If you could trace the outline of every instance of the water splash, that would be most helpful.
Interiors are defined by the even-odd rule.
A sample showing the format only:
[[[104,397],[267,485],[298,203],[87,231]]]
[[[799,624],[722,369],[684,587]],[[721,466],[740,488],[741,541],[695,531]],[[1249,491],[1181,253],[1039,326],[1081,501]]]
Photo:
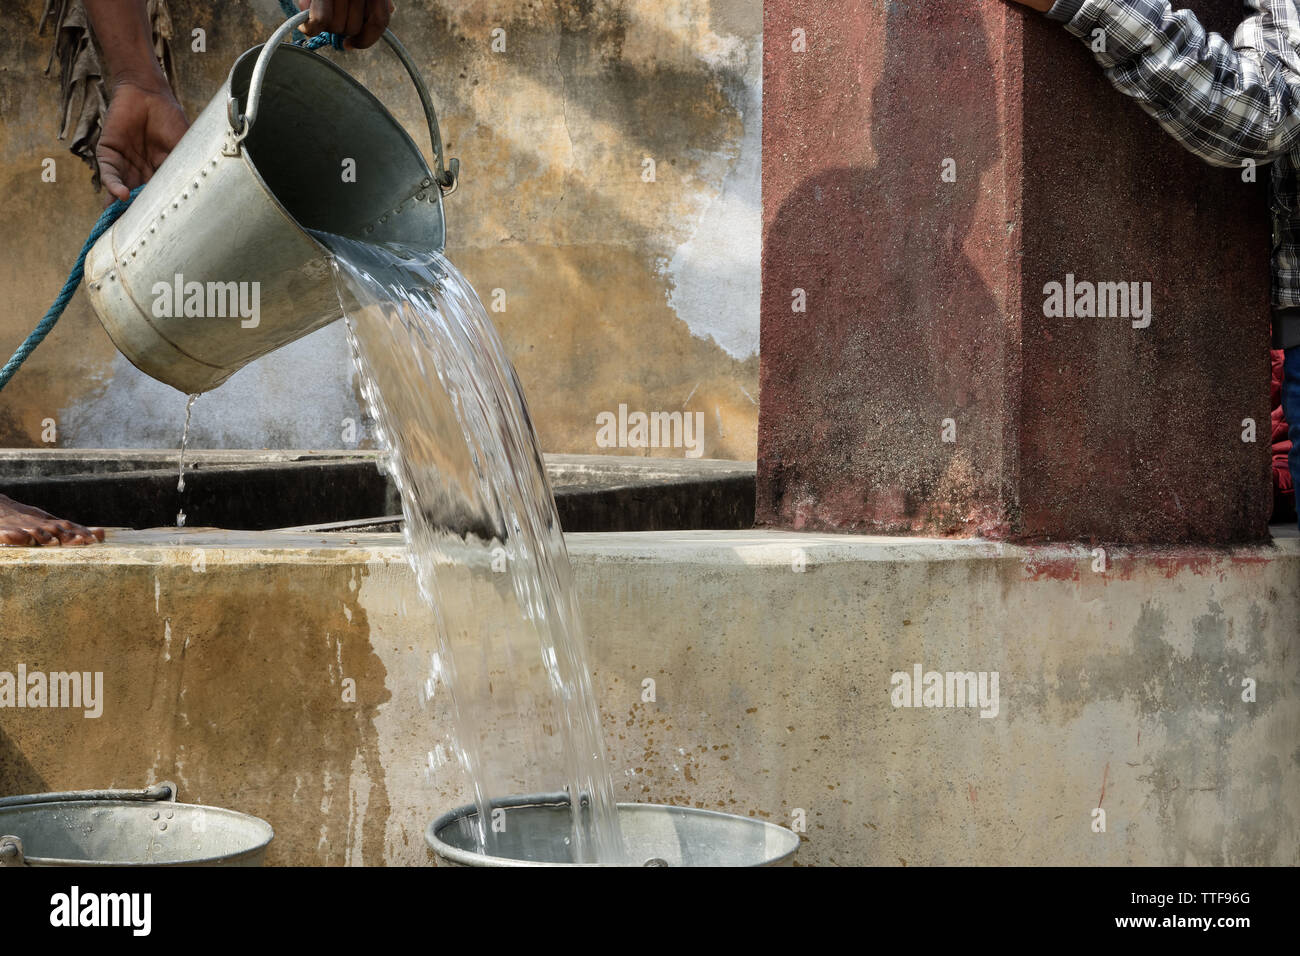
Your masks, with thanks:
[[[493,852],[492,800],[515,794],[568,792],[572,811],[571,851],[575,862],[623,862],[623,848],[601,729],[585,655],[585,641],[569,561],[539,445],[515,371],[476,293],[456,268],[440,253],[318,236],[334,253],[334,269],[363,395],[373,417],[388,469],[402,497],[407,548],[421,594],[433,614],[436,646],[424,692],[446,695],[455,737],[455,756],[468,775],[479,812],[471,825],[480,852]]]

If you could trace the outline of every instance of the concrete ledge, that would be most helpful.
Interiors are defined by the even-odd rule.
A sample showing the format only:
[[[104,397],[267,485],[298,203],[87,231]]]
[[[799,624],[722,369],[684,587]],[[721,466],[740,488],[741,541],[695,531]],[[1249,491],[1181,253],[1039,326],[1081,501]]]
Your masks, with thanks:
[[[590,636],[594,674],[620,789],[627,798],[710,807],[807,826],[800,863],[1012,864],[1294,864],[1300,860],[1300,654],[1300,538],[1280,536],[1270,547],[1112,550],[1103,573],[1090,548],[766,532],[569,535]],[[5,794],[178,779],[183,797],[260,814],[278,830],[271,859],[280,863],[419,863],[425,860],[420,833],[431,816],[465,799],[455,766],[425,773],[440,714],[422,709],[417,690],[427,669],[429,626],[397,537],[196,532],[123,532],[96,549],[0,550],[0,594],[7,630],[1,669],[102,671],[107,705],[97,720],[72,710],[0,709],[0,786]],[[893,707],[890,677],[918,665],[935,672],[998,672],[998,716],[983,718],[975,707]]]

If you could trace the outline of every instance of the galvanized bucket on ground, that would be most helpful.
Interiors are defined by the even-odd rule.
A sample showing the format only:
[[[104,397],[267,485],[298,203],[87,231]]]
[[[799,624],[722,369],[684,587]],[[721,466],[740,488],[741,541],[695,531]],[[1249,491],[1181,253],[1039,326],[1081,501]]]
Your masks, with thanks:
[[[177,803],[175,784],[163,783],[141,790],[111,790],[52,793],[0,798],[0,866],[260,866],[274,834],[270,825],[257,817],[221,808]]]
[[[392,241],[441,250],[445,240],[442,196],[456,187],[457,160],[444,165],[443,146],[432,101],[412,59],[390,31],[384,35],[415,83],[431,134],[435,168],[431,171],[414,141],[372,94],[326,57],[280,42],[309,16],[305,11],[285,21],[265,45],[242,54],[220,90],[125,213],[91,250],[86,263],[86,287],[93,307],[118,349],[143,372],[188,394],[214,389],[242,366],[341,317],[326,250],[307,229],[363,240]]]
[[[618,818],[628,855],[627,866],[745,867],[791,865],[801,840],[795,832],[768,822],[714,811],[651,804],[619,803]],[[425,839],[439,866],[501,867],[573,866],[568,841],[571,830],[571,812],[566,796],[514,797],[493,802],[492,808],[505,810],[500,831],[493,834],[495,856],[476,853],[473,831],[467,822],[479,814],[475,806],[460,807],[434,820],[426,830]]]

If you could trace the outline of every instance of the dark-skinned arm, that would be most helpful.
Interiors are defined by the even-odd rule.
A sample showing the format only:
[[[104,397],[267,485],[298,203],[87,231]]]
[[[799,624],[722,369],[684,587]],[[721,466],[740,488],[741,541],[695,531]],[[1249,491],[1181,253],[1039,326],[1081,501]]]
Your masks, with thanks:
[[[110,92],[110,103],[98,144],[97,155],[101,179],[110,194],[118,199],[127,199],[132,188],[148,181],[188,128],[188,122],[155,57],[146,0],[85,0],[86,11],[104,58]]]

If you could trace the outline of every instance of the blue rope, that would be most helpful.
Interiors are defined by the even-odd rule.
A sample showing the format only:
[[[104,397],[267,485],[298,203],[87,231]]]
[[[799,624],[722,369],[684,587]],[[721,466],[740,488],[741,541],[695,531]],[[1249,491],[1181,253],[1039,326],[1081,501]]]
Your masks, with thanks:
[[[328,44],[337,50],[344,50],[344,37],[326,32],[310,38],[295,30],[292,42],[296,45],[308,50],[316,50]],[[293,0],[280,0],[281,8],[287,18],[291,17],[300,12]]]
[[[83,279],[85,259],[96,241],[113,225],[143,188],[139,186],[134,189],[127,200],[117,200],[102,213],[91,232],[57,298],[40,322],[0,371],[0,391],[4,388],[15,373],[50,332],[66,309]],[[343,37],[326,32],[310,39],[300,33],[295,36],[293,43],[309,50],[314,50],[329,44],[339,51],[343,49]],[[292,0],[279,0],[286,17],[291,17],[299,12]]]
[[[85,260],[92,246],[113,225],[143,188],[139,186],[132,191],[128,200],[117,200],[102,213],[82,248],[74,266],[55,301],[40,322],[0,371],[0,389],[4,388],[12,376],[50,332],[65,310],[83,279]]]

